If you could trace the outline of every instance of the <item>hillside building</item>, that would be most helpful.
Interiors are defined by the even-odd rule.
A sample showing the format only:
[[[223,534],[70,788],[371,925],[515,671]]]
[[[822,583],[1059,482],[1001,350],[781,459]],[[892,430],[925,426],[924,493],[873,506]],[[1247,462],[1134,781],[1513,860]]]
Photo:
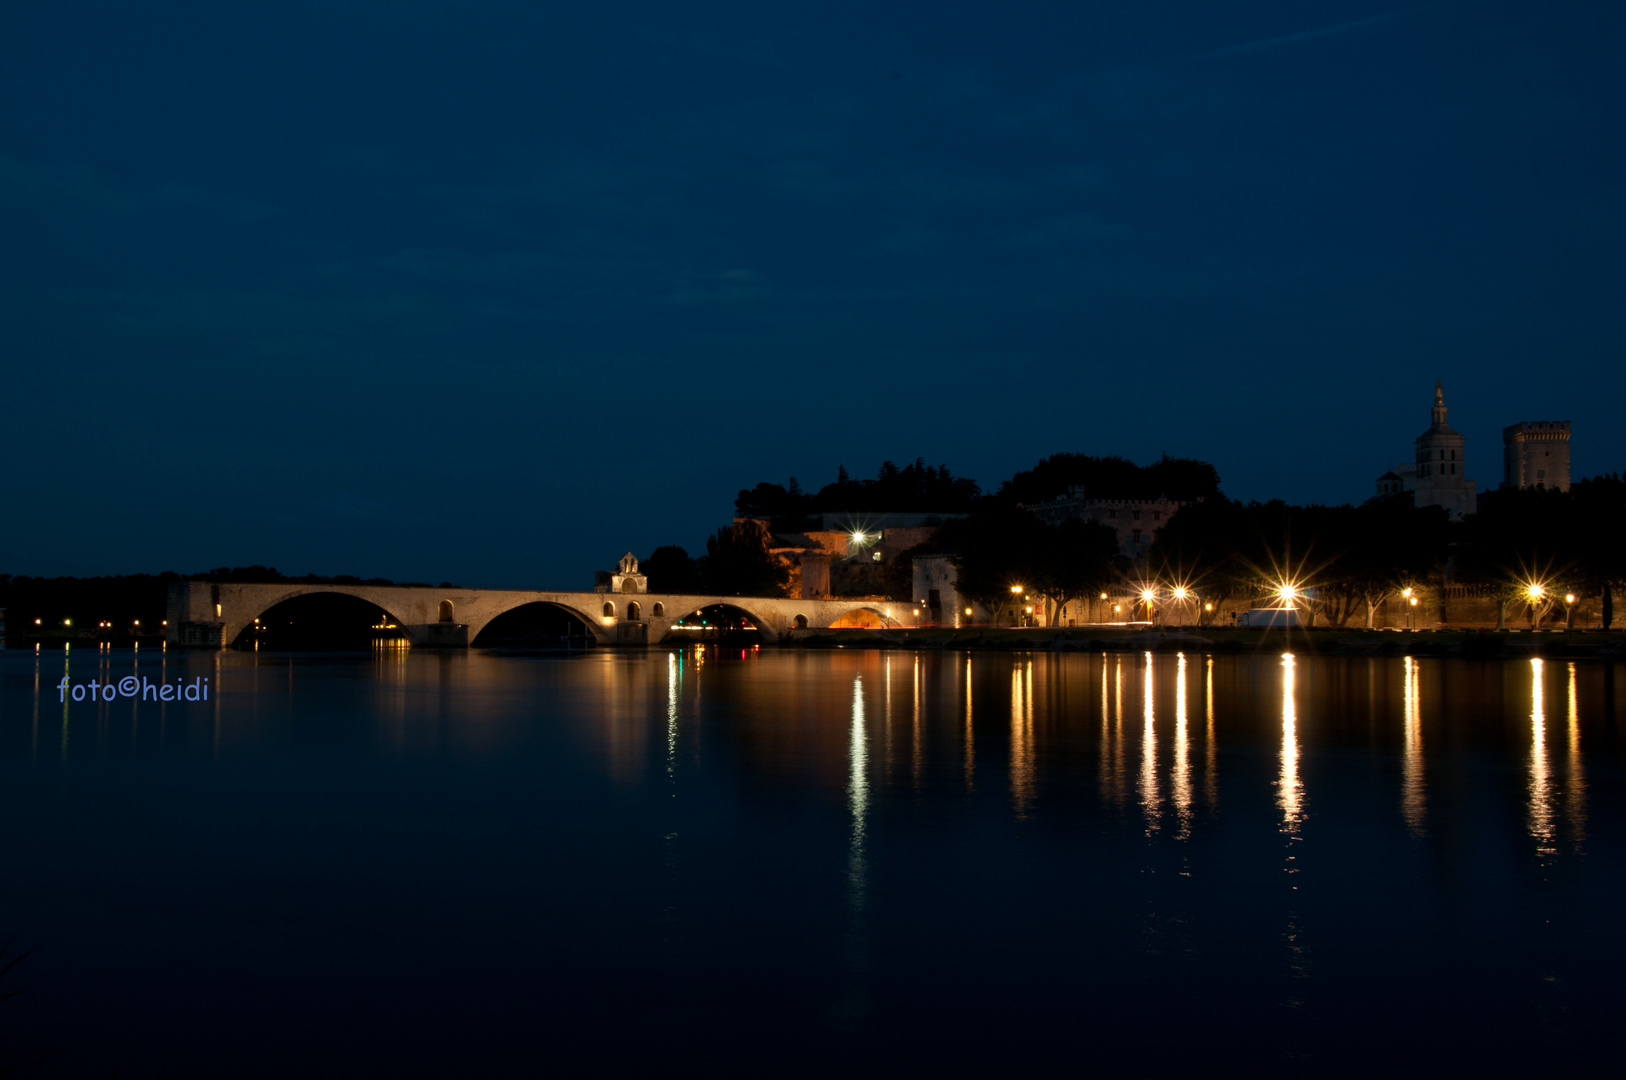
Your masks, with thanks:
[[[1117,532],[1120,554],[1129,558],[1139,567],[1144,567],[1147,550],[1162,527],[1184,503],[1171,500],[1161,494],[1154,499],[1142,500],[1089,498],[1081,485],[1068,488],[1067,494],[1057,499],[1027,507],[1045,524],[1055,525],[1068,518],[1098,521]]]

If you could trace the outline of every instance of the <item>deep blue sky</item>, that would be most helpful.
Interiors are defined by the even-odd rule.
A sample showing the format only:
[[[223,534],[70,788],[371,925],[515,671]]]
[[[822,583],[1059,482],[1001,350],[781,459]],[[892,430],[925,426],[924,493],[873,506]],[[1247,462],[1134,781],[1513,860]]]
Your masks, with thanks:
[[[355,2],[137,5],[70,2],[9,4],[0,15],[0,299],[7,441],[0,572],[87,574],[237,564],[496,585],[585,587],[622,552],[674,541],[697,551],[744,485],[796,475],[808,487],[921,455],[990,486],[1053,451],[1211,459],[1233,497],[1362,500],[1426,425],[1434,380],[1441,377],[1480,486],[1500,481],[1500,427],[1522,419],[1573,419],[1576,475],[1626,468],[1620,416],[1626,253],[1626,5],[1279,3],[710,5]]]

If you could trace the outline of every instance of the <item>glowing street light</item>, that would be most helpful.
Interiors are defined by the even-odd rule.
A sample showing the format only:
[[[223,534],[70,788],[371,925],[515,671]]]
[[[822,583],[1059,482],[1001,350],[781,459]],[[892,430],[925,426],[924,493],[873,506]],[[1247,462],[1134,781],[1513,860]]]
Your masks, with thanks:
[[[1537,582],[1530,582],[1524,588],[1530,625],[1532,632],[1536,629],[1541,613],[1541,608],[1547,594],[1544,584]]]

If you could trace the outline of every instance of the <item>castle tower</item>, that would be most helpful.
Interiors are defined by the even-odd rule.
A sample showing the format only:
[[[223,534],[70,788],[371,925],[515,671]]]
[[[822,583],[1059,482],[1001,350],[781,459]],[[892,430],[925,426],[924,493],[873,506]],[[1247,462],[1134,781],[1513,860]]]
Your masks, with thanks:
[[[1570,487],[1570,421],[1534,421],[1520,423],[1504,428],[1504,477],[1501,488],[1531,488],[1567,491]]]
[[[1454,520],[1476,510],[1476,484],[1466,479],[1465,438],[1447,424],[1447,410],[1443,396],[1443,384],[1437,380],[1431,427],[1415,440],[1416,454],[1415,461],[1414,498],[1417,506],[1439,505],[1448,510]]]

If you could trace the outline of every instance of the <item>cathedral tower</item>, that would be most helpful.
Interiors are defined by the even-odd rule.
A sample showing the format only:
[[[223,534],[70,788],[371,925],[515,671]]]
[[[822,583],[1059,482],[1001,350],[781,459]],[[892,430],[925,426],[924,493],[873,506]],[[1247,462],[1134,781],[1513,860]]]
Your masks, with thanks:
[[[1454,520],[1476,510],[1476,484],[1466,479],[1465,438],[1448,425],[1442,383],[1437,380],[1431,427],[1415,439],[1415,503],[1420,506],[1437,505],[1447,508]]]

